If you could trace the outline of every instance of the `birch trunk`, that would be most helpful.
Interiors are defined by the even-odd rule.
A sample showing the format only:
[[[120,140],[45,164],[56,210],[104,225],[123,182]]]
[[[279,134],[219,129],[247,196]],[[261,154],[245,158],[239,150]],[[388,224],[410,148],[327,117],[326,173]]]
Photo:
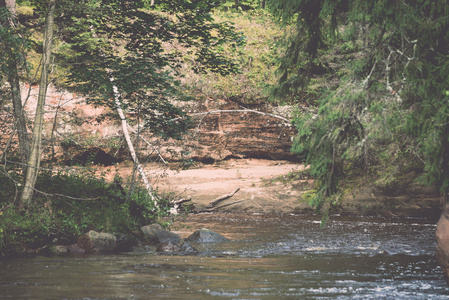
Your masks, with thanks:
[[[21,195],[21,205],[27,207],[28,207],[32,200],[34,188],[39,171],[41,156],[42,133],[44,120],[44,107],[46,99],[48,82],[48,72],[50,64],[53,36],[54,25],[55,3],[56,0],[49,0],[44,37],[42,67],[42,71],[40,81],[38,100],[36,110],[33,131],[31,146],[31,150],[28,161],[24,185],[24,189]]]

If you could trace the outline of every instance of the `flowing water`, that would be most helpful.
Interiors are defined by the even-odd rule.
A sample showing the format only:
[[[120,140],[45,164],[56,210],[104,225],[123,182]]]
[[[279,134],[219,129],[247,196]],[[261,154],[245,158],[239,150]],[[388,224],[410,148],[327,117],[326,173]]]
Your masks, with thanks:
[[[291,216],[280,218],[234,216],[196,215],[184,221],[184,226],[207,227],[223,234],[233,240],[228,243],[195,245],[200,252],[196,255],[164,255],[146,252],[144,248],[131,253],[113,255],[67,256],[23,258],[0,261],[0,299],[211,299],[449,299],[449,291],[435,258],[435,221],[420,219],[385,219],[332,217],[326,228],[320,229],[319,218],[307,216]]]

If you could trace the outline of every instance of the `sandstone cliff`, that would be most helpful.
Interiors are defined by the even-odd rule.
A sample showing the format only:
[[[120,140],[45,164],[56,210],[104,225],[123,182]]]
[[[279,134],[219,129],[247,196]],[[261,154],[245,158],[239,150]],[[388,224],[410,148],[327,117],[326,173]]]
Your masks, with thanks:
[[[285,119],[276,117],[272,112],[273,108],[263,105],[247,110],[238,103],[221,101],[199,101],[182,104],[192,117],[194,125],[182,141],[160,139],[145,131],[140,132],[140,137],[138,146],[140,157],[150,160],[162,159],[168,161],[194,160],[209,163],[230,158],[257,158],[294,160],[295,156],[290,153],[291,142],[295,132],[294,128]],[[86,103],[85,99],[75,93],[64,91],[59,91],[50,86],[46,106],[44,135],[45,157],[64,161],[69,164],[79,163],[84,164],[88,158],[97,157],[94,163],[106,164],[130,159],[126,146],[123,140],[119,121],[115,118],[116,112],[104,107],[97,107]],[[34,110],[37,99],[38,86],[24,86],[21,91],[30,122],[34,119]],[[2,135],[8,137],[8,126],[4,123]],[[137,145],[137,135],[134,133],[134,140]],[[135,124],[131,130],[138,131]],[[10,125],[13,118],[8,118]]]

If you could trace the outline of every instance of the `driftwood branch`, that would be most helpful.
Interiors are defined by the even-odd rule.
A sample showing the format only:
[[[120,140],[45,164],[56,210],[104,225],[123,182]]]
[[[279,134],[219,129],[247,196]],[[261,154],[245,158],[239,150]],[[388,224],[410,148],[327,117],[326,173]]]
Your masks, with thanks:
[[[201,212],[211,212],[219,209],[225,207],[233,205],[244,201],[245,200],[240,200],[230,203],[226,204],[216,207],[207,207],[200,211]]]
[[[187,198],[181,198],[177,200],[171,201],[170,203],[174,205],[178,205],[183,203],[191,201],[191,198],[189,197]]]
[[[228,194],[218,197],[212,201],[210,202],[210,206],[214,206],[220,202],[224,200],[228,199],[235,195],[240,189],[239,187],[232,192]]]

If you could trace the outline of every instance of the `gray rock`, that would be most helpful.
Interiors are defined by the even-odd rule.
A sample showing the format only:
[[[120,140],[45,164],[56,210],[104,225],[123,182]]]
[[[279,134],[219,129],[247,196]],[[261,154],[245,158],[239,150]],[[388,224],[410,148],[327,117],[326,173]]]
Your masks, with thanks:
[[[187,241],[183,240],[182,239],[178,245],[183,253],[194,253],[198,252],[197,249],[196,249],[190,245]]]
[[[166,230],[160,225],[158,224],[152,224],[145,226],[141,227],[141,230],[143,234],[143,238],[145,242],[151,245],[155,245],[156,246],[164,242],[170,241],[174,244],[178,244],[181,240],[180,236],[179,235]]]
[[[203,243],[216,243],[229,242],[229,239],[218,233],[213,231],[206,228],[202,228],[202,229],[196,231],[187,238],[186,237],[186,241],[190,242]]]
[[[84,249],[85,253],[98,253],[111,252],[115,250],[117,246],[116,238],[113,234],[107,233],[99,233],[92,230],[87,233],[79,237],[77,244],[83,249]]]

